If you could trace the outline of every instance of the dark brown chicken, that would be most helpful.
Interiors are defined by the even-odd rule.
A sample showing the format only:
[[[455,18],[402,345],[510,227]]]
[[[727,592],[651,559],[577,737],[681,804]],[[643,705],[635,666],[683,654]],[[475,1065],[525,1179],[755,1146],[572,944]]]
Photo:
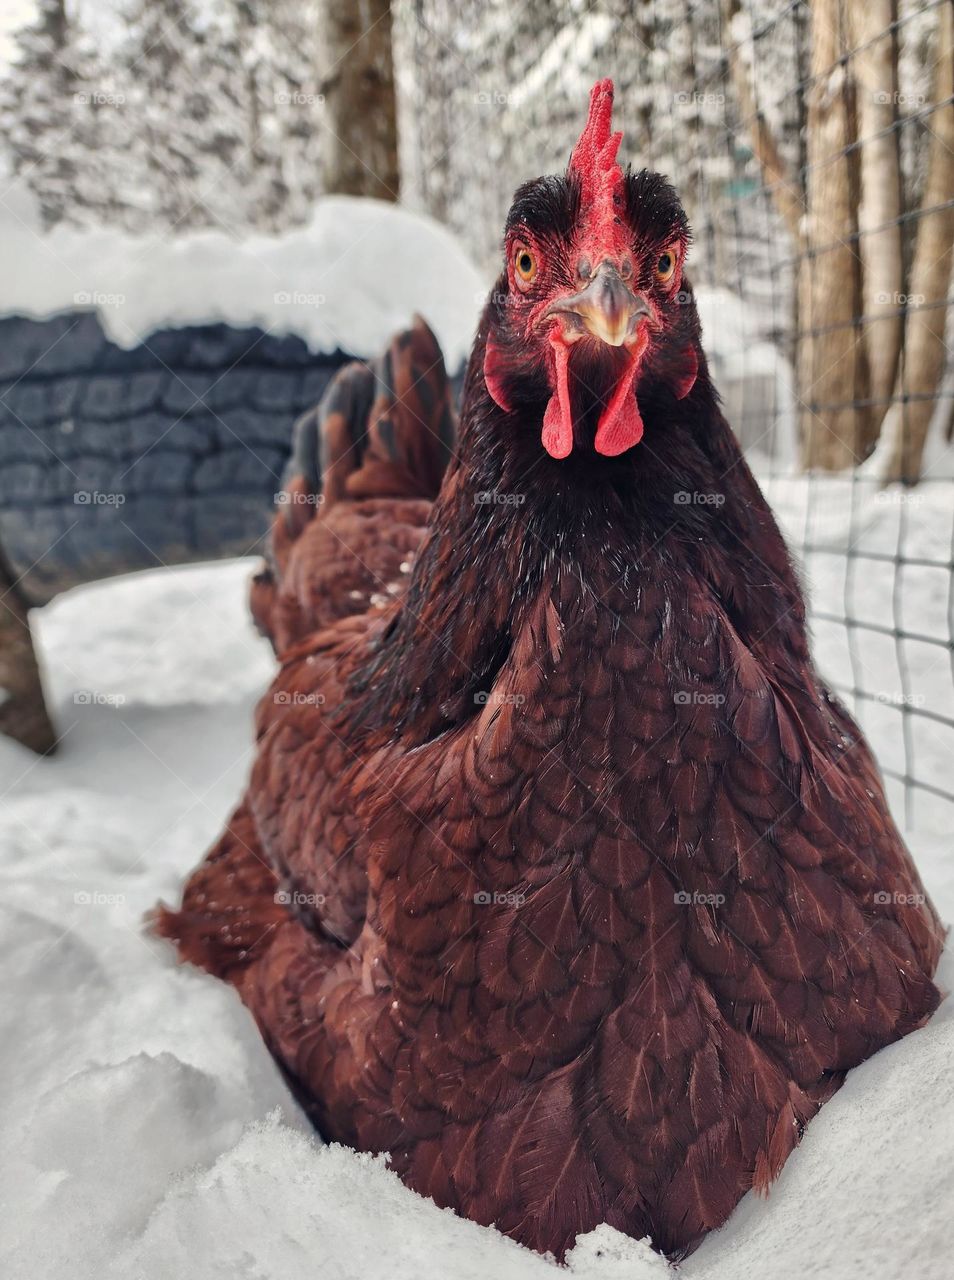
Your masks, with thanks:
[[[676,1256],[724,1221],[748,1188],[767,1189],[811,1117],[851,1067],[924,1022],[940,999],[932,980],[943,933],[888,812],[876,766],[856,726],[820,682],[809,657],[802,597],[784,543],[717,404],[684,265],[689,230],[674,191],[658,174],[622,172],[610,128],[612,85],[600,83],[566,175],[532,181],[518,191],[505,228],[505,266],[483,315],[464,387],[459,443],[441,484],[451,438],[449,398],[438,348],[422,324],[397,340],[375,373],[358,366],[341,375],[317,418],[299,430],[299,472],[276,519],[272,566],[255,587],[254,611],[279,653],[281,671],[257,711],[258,752],[246,794],[222,838],[188,883],[181,908],[156,918],[183,956],[234,984],[320,1132],[364,1150],[386,1151],[407,1185],[534,1248],[562,1256],[577,1235],[605,1221]]]

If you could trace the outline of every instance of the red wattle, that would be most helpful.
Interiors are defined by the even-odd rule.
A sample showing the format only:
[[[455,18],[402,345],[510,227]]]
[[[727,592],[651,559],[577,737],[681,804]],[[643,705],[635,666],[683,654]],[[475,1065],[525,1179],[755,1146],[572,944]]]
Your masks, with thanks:
[[[569,349],[559,337],[551,334],[550,341],[554,353],[556,390],[548,402],[543,419],[542,444],[551,457],[559,459],[565,458],[571,453],[573,445],[573,425],[568,383],[568,371]]]
[[[610,401],[600,418],[594,442],[594,449],[603,456],[617,456],[637,444],[643,436],[644,426],[639,410],[633,388],[638,361],[634,361],[630,370],[618,383]]]

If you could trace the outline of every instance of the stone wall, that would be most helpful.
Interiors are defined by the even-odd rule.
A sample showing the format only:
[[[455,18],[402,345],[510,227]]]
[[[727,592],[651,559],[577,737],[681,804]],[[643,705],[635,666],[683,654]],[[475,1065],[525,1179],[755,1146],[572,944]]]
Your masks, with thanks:
[[[316,403],[344,355],[314,355],[298,337],[273,337],[259,330],[216,325],[159,331],[133,350],[120,349],[107,339],[94,312],[68,312],[40,322],[12,316],[0,320],[0,546],[27,602],[37,605],[77,583],[138,569],[260,551],[290,448],[292,424],[299,415]]]

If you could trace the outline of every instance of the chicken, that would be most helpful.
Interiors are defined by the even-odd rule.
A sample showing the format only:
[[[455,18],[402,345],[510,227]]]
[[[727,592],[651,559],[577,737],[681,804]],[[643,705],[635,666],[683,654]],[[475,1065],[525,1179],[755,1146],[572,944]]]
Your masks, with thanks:
[[[276,520],[272,566],[255,588],[255,615],[274,640],[281,670],[257,712],[257,755],[245,795],[222,838],[187,884],[180,910],[159,909],[155,924],[182,955],[235,985],[310,1118],[325,1137],[389,1156],[408,1187],[560,1258],[578,1235],[605,1221],[675,1258],[724,1221],[749,1188],[768,1189],[810,1119],[854,1065],[925,1022],[940,1000],[932,979],[944,934],[889,813],[875,762],[857,727],[820,681],[809,656],[803,598],[779,530],[718,407],[684,264],[690,232],[675,192],[661,176],[619,168],[609,80],[594,86],[587,123],[565,173],[520,187],[505,225],[505,266],[486,305],[467,372],[456,448],[440,352],[422,323],[396,341],[376,374],[357,366],[340,375],[318,417],[299,432],[299,469]]]

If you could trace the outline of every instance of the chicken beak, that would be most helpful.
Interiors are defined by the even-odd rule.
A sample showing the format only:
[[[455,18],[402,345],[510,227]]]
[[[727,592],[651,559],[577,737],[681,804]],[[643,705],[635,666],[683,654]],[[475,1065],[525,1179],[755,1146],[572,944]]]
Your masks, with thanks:
[[[572,326],[568,331],[565,325],[564,336],[570,342],[582,336],[586,332],[610,346],[619,347],[635,337],[640,320],[651,313],[646,301],[630,289],[612,264],[604,261],[584,289],[578,293],[555,301],[547,310],[544,318],[565,317]]]

